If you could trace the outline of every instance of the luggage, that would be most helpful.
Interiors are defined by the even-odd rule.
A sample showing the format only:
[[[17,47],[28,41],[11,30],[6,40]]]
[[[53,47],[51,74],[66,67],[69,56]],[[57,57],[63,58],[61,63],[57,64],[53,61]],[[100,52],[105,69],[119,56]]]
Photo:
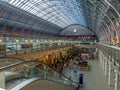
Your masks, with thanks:
[[[83,74],[80,74],[79,77],[79,85],[82,86],[83,86]]]

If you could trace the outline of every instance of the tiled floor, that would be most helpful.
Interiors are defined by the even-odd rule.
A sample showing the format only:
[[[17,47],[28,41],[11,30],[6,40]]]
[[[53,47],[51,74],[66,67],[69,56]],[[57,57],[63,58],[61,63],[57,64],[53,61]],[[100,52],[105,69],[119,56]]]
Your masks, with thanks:
[[[114,90],[114,88],[110,88],[107,84],[107,80],[102,69],[98,60],[93,60],[95,61],[91,60],[93,61],[89,61],[90,66],[91,64],[90,71],[79,71],[76,77],[75,75],[74,77],[72,69],[71,70],[69,69],[65,69],[64,73],[65,72],[68,72],[65,74],[69,77],[70,77],[75,81],[77,81],[80,73],[82,73],[84,76],[84,85],[82,88],[81,86],[79,90]]]

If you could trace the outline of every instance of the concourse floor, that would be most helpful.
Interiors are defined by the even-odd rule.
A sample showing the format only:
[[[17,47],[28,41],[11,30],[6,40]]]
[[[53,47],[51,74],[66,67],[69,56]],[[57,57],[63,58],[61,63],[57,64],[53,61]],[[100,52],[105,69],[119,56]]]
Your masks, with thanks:
[[[80,71],[79,69],[76,77],[73,73],[73,70],[71,69],[66,68],[64,71],[66,75],[67,76],[71,78],[73,80],[77,82],[78,80],[79,75],[81,72],[84,76],[84,84],[83,85],[85,86],[79,88],[81,89],[78,90],[114,90],[114,88],[113,87],[109,87],[107,84],[107,78],[105,76],[101,66],[100,67],[100,62],[97,60],[90,60],[92,61],[88,61],[91,66],[89,71]]]

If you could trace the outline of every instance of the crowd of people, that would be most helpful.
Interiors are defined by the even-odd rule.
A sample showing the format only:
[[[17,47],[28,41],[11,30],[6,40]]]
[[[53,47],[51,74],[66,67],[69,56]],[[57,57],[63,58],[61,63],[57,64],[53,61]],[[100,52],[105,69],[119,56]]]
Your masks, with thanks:
[[[66,74],[65,70],[68,69],[73,73],[69,73],[69,75],[67,77],[72,80],[74,81],[74,78],[79,77],[78,69],[79,65],[79,63],[78,63],[81,58],[82,60],[82,57],[80,57],[78,61],[77,59],[75,58],[80,56],[75,56],[67,60],[61,60],[57,61],[54,65],[51,65],[61,74],[67,75]],[[81,81],[78,81],[81,79],[77,78],[78,80],[77,82],[79,83]],[[59,76],[60,78],[62,77],[60,76]]]
[[[70,72],[68,76],[69,79],[73,79],[73,77],[80,77],[78,79],[78,83],[82,82],[80,81],[81,79],[82,76],[83,78],[82,74],[80,74],[78,70],[80,66],[81,65],[85,67],[85,64],[86,66],[88,61],[86,60],[93,60],[94,58],[94,54],[92,53],[78,53],[80,52],[76,53],[65,59],[57,60],[57,62],[56,62],[52,65],[60,74],[64,74],[65,76],[66,72],[64,72],[64,70],[69,69],[71,72],[72,70],[72,76]]]

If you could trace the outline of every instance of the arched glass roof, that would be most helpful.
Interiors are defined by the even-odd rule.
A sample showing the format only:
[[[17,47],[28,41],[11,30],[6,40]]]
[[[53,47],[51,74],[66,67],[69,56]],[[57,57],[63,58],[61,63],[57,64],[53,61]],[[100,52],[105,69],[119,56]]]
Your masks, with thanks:
[[[65,28],[61,31],[60,35],[82,35],[80,36],[85,35],[94,35],[94,33],[88,29],[79,25],[71,25]]]
[[[3,0],[1,1],[5,1],[15,6],[32,14],[42,18],[55,24],[63,28],[64,27],[65,27],[72,24],[79,24],[86,27],[86,25],[85,21],[82,7],[80,8],[79,8],[77,3],[76,0]]]
[[[114,38],[114,32],[117,32],[119,35],[119,39],[120,37],[120,31],[118,27],[119,27],[120,10],[119,6],[120,6],[119,0],[0,0],[0,10],[1,10],[0,15],[0,21],[2,29],[2,34],[5,30],[5,27],[10,26],[21,28],[23,27],[24,28],[29,30],[30,31],[32,30],[36,32],[37,31],[43,33],[50,33],[55,35],[59,35],[62,30],[66,27],[77,24],[87,28],[93,32],[100,41],[107,40],[108,40],[110,36],[113,38]],[[32,29],[30,28],[31,26],[32,28]],[[117,22],[118,24],[115,23]],[[13,30],[14,33],[14,28]],[[17,23],[17,27],[16,25]]]

